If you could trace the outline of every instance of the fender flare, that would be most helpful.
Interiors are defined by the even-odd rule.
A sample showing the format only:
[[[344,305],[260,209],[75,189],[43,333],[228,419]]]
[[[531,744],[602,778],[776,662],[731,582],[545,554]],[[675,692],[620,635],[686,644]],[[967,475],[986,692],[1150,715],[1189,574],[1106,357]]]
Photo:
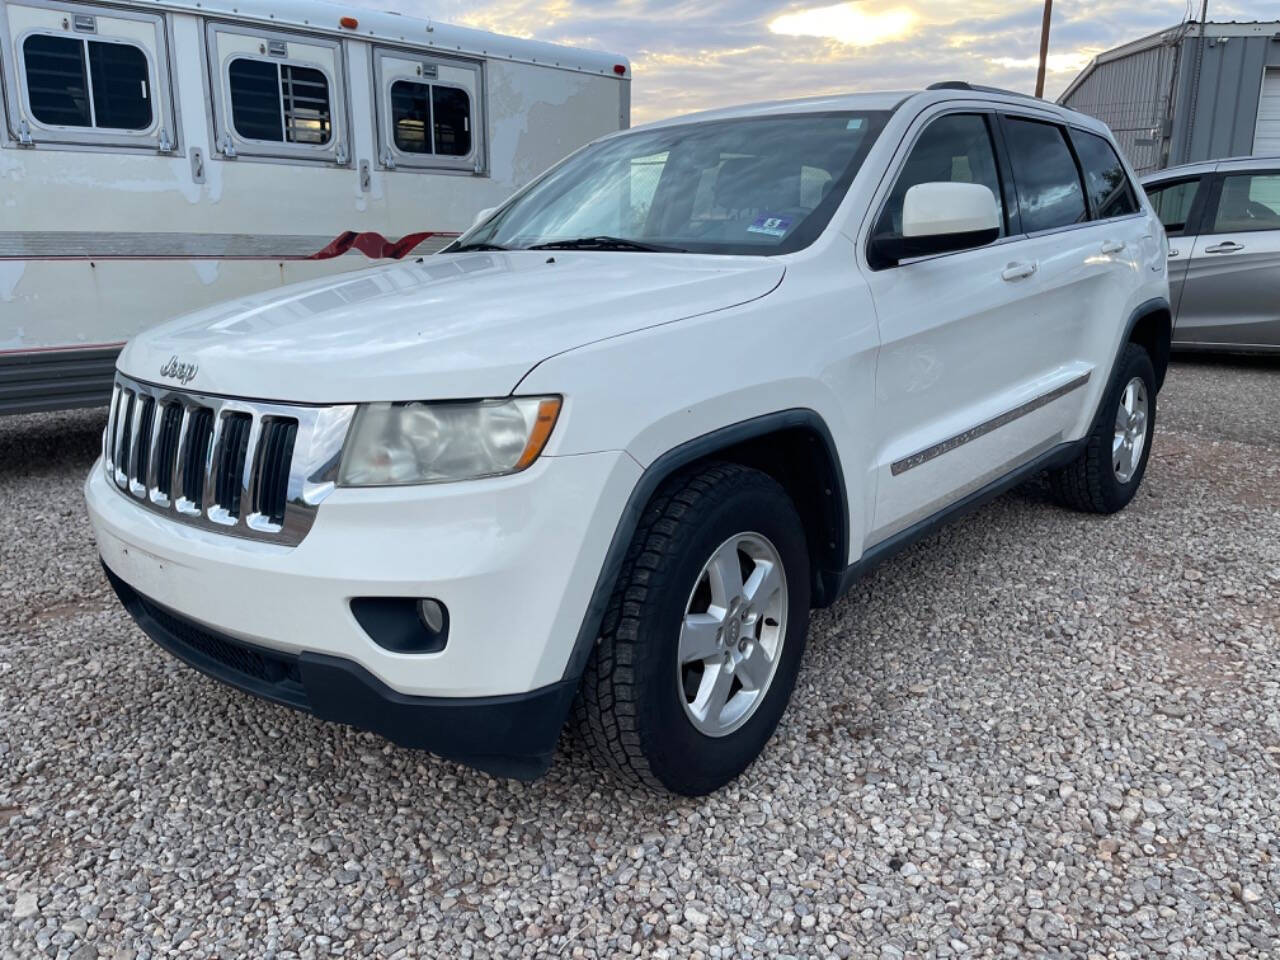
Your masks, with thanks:
[[[1107,382],[1119,363],[1121,355],[1129,342],[1138,323],[1147,317],[1160,312],[1168,314],[1170,318],[1170,342],[1171,344],[1173,320],[1171,306],[1165,297],[1155,297],[1142,302],[1132,311],[1126,323],[1123,334],[1117,346]],[[1162,388],[1169,361],[1170,343],[1165,343],[1163,356],[1152,357],[1153,364],[1156,368],[1157,378],[1157,391]]]
[[[831,491],[835,516],[831,547],[845,564],[848,556],[849,508],[844,473],[831,431],[819,413],[809,408],[790,408],[724,426],[684,442],[660,455],[645,469],[631,492],[620,516],[568,660],[562,679],[576,681],[581,677],[599,634],[605,613],[626,555],[645,508],[660,485],[681,468],[743,442],[784,430],[800,428],[810,430],[820,439],[835,475],[835,488]],[[822,577],[821,589],[828,602],[837,594],[840,576]]]

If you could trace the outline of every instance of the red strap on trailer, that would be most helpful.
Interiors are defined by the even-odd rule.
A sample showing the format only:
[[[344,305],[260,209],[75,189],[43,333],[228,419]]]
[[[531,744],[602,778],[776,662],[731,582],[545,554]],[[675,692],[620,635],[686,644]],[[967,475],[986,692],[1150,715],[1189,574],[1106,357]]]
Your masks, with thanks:
[[[354,248],[370,259],[400,259],[410,253],[420,244],[427,239],[439,236],[452,237],[458,234],[435,232],[422,232],[405,235],[395,242],[391,242],[377,232],[366,232],[346,231],[337,237],[321,250],[307,257],[308,260],[326,260],[344,255]]]

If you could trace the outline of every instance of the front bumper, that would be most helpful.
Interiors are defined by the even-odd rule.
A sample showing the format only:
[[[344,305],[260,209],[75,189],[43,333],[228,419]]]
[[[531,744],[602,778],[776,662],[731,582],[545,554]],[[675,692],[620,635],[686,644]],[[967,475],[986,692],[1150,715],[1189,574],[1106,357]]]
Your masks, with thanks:
[[[380,735],[402,746],[425,750],[499,776],[531,780],[547,771],[577,684],[566,680],[528,693],[502,697],[472,698],[411,697],[395,692],[353,661],[312,652],[286,655],[220,635],[161,607],[129,586],[104,565],[107,578],[122,603],[141,628],[163,649],[214,679],[281,704],[310,713],[324,720],[345,723]]]
[[[296,547],[238,539],[181,524],[141,507],[107,481],[99,462],[86,483],[86,501],[102,559],[125,606],[157,642],[200,669],[250,692],[383,734],[393,740],[510,775],[530,775],[548,761],[577,683],[565,670],[617,522],[641,468],[624,453],[607,452],[559,458],[545,457],[526,472],[507,478],[405,488],[338,489],[323,503],[306,538]],[[376,645],[350,611],[356,597],[433,597],[449,608],[448,642],[440,652],[407,654]],[[287,665],[293,687],[265,686],[222,671],[192,653],[191,630]]]

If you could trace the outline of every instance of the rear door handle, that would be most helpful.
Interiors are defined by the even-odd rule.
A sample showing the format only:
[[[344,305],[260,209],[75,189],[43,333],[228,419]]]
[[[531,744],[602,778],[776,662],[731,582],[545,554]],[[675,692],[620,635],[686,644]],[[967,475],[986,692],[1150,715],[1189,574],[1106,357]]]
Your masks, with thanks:
[[[1225,241],[1214,245],[1208,246],[1203,250],[1207,254],[1215,254],[1232,253],[1244,249],[1244,245],[1233,241]]]
[[[1012,281],[1032,276],[1038,270],[1038,264],[1035,262],[1014,262],[1008,264],[1001,274],[1002,278],[1006,281]]]
[[[1125,241],[1105,241],[1101,247],[1102,254],[1111,254],[1118,253],[1124,250],[1126,246]]]

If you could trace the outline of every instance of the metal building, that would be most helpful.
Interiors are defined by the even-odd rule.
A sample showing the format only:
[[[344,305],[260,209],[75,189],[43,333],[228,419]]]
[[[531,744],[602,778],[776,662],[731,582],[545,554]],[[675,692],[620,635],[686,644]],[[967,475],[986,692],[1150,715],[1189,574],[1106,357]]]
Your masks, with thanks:
[[[1140,174],[1180,163],[1247,155],[1280,155],[1280,20],[1270,22],[1185,23],[1099,54],[1066,89],[1057,102],[1102,120],[1111,127],[1132,165]]]

